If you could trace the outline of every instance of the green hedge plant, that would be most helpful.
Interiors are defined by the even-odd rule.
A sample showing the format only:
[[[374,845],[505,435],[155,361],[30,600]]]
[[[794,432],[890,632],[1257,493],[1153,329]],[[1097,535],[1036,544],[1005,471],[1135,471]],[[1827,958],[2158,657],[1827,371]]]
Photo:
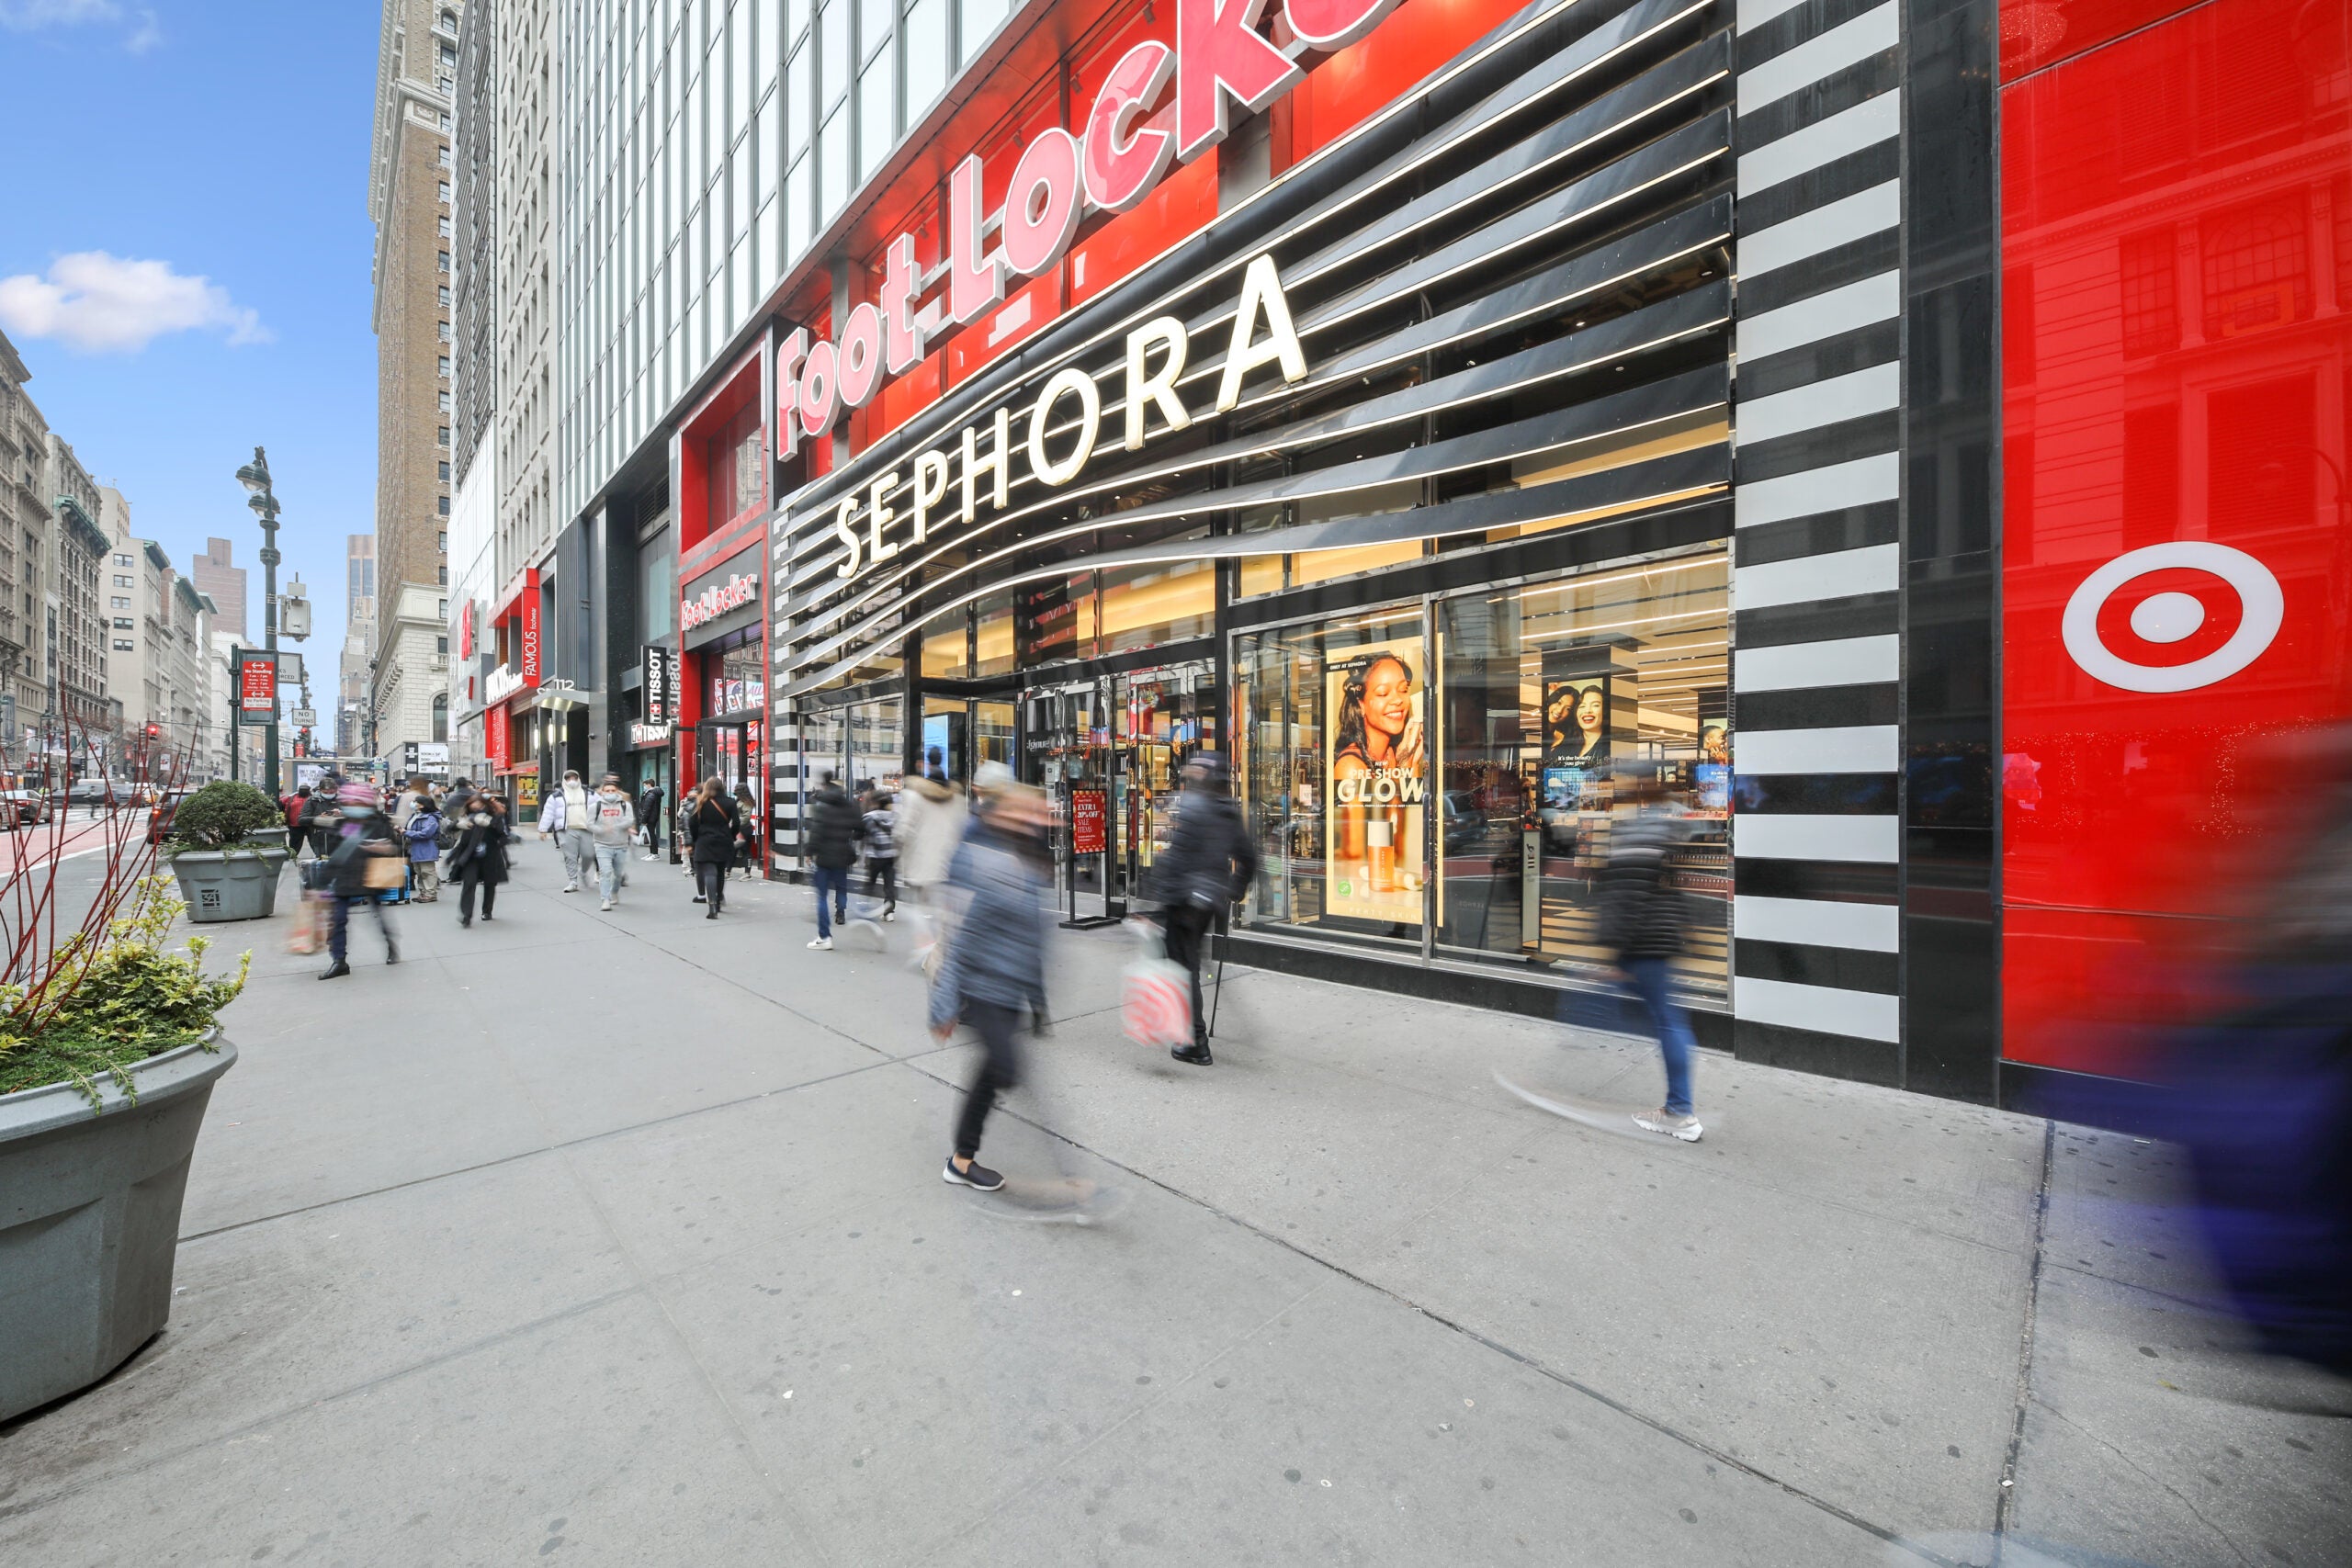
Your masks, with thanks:
[[[283,809],[264,792],[246,783],[222,780],[206,785],[183,798],[173,812],[164,850],[167,856],[193,850],[221,850],[243,843],[254,829],[286,826]]]
[[[78,931],[52,955],[39,983],[0,984],[0,1094],[71,1081],[97,1111],[101,1106],[98,1078],[108,1076],[134,1103],[137,1092],[130,1069],[150,1057],[192,1043],[217,1050],[217,1015],[243,990],[252,956],[243,953],[233,976],[209,976],[202,966],[209,941],[197,934],[177,953],[167,947],[169,929],[187,905],[169,892],[169,879],[153,875],[138,882],[123,913],[96,936]]]

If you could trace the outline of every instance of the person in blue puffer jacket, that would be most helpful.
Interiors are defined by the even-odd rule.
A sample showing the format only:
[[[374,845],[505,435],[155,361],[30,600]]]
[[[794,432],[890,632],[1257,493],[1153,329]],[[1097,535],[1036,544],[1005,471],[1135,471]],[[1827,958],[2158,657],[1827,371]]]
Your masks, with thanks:
[[[1033,787],[1012,783],[992,795],[956,853],[948,872],[948,887],[963,906],[931,995],[929,1021],[933,1034],[944,1043],[958,1021],[970,1024],[985,1049],[956,1128],[954,1150],[942,1173],[944,1182],[992,1191],[1003,1185],[1003,1176],[976,1163],[983,1125],[999,1094],[1018,1085],[1023,1071],[1016,1033],[1024,1010],[1034,1032],[1043,1033],[1047,1015],[1043,974],[1048,882],[1044,872],[1046,810],[1043,795]]]

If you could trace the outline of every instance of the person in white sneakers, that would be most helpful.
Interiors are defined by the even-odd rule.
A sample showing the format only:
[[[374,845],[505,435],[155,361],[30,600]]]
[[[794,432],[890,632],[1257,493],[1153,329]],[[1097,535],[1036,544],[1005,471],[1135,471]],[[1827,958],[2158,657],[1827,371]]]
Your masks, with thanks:
[[[586,822],[588,797],[578,771],[566,771],[560,789],[544,803],[538,820],[539,836],[543,839],[554,836],[560,851],[566,874],[565,894],[578,891],[590,861],[591,842]]]
[[[637,827],[635,812],[616,774],[605,774],[596,795],[588,801],[583,820],[594,854],[604,912],[613,910],[627,874],[627,854]]]
[[[885,922],[894,921],[898,897],[897,880],[898,851],[894,836],[897,819],[890,793],[878,790],[871,798],[871,806],[863,815],[863,833],[866,871],[865,895],[872,900],[878,884],[885,905],[878,918]]]

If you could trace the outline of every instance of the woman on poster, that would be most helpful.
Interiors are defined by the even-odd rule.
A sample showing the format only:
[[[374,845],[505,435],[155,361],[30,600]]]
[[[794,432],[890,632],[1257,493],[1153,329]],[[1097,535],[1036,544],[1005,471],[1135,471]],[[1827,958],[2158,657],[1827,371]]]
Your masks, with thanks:
[[[1386,650],[1368,657],[1350,672],[1343,686],[1337,724],[1332,773],[1338,817],[1338,858],[1363,867],[1366,886],[1375,895],[1396,891],[1400,884],[1399,854],[1410,841],[1409,819],[1424,792],[1417,787],[1381,791],[1382,781],[1394,779],[1399,785],[1423,779],[1426,759],[1423,721],[1418,710],[1412,669],[1399,654]]]

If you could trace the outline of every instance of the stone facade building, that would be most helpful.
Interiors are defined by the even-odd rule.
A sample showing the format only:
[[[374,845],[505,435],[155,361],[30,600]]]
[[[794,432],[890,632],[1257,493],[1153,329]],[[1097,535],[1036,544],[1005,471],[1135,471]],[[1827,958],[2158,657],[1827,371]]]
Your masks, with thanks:
[[[441,628],[439,616],[419,636],[406,611],[413,600],[431,607],[447,595],[447,533],[452,497],[455,239],[453,107],[461,6],[425,0],[384,0],[368,207],[375,225],[374,325],[379,344],[379,471],[376,539],[378,604],[401,608],[378,619],[369,697],[374,732],[364,739],[379,757],[397,758],[404,742],[429,740],[430,705],[412,722],[413,694],[437,680],[433,662]]]
[[[49,533],[51,499],[42,490],[48,439],[47,423],[23,385],[31,376],[12,344],[0,334],[0,769],[24,765],[29,755],[28,733],[36,730],[47,704],[43,644],[46,544]]]
[[[69,444],[51,432],[49,440],[46,488],[51,496],[53,521],[47,552],[51,565],[44,631],[48,645],[46,667],[62,733],[69,728],[75,747],[70,769],[76,775],[92,771],[98,753],[82,750],[85,739],[103,749],[119,730],[119,710],[109,704],[105,632],[101,604],[126,592],[101,593],[101,578],[112,547],[99,521],[99,489]]]

